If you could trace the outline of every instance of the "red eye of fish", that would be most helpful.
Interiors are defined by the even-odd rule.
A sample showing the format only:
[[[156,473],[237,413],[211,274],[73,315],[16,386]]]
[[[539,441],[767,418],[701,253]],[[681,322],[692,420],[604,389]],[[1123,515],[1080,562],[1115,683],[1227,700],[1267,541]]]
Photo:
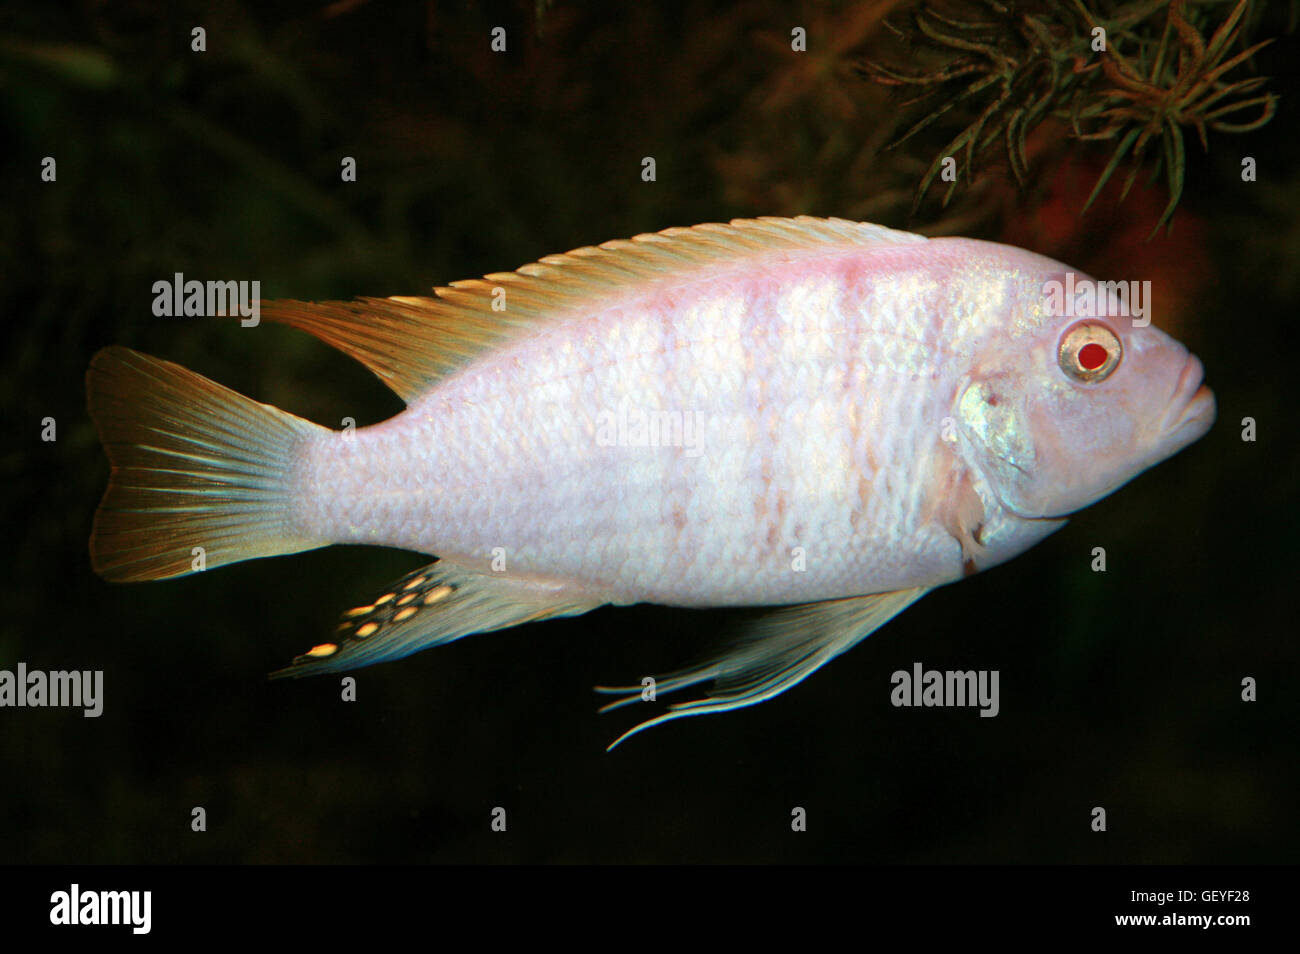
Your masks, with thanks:
[[[1080,348],[1077,355],[1079,366],[1088,371],[1094,371],[1104,364],[1108,356],[1106,349],[1093,341]]]
[[[1084,321],[1071,326],[1062,336],[1058,349],[1058,362],[1062,370],[1074,380],[1086,383],[1094,383],[1104,380],[1118,367],[1122,356],[1122,345],[1117,335],[1107,325],[1093,321]]]

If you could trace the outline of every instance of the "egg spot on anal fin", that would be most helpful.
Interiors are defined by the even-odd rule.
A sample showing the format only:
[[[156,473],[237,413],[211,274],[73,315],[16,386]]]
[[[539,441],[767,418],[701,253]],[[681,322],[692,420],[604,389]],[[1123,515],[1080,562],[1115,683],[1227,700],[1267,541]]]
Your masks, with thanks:
[[[452,587],[445,585],[440,585],[430,590],[424,595],[423,602],[426,605],[431,605],[440,601],[450,595],[452,591]]]
[[[525,579],[486,571],[474,572],[442,559],[407,576],[388,587],[373,602],[345,611],[337,628],[336,643],[324,644],[296,658],[289,667],[271,676],[299,676],[342,671],[402,657],[427,647],[447,642],[475,633],[488,632],[554,616],[584,613],[604,602],[559,581]]]

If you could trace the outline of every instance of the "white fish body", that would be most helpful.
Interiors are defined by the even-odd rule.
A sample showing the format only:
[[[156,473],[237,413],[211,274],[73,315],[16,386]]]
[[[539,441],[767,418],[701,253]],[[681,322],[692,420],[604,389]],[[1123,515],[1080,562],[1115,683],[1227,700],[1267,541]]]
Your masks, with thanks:
[[[189,569],[190,543],[205,546],[209,565],[333,543],[376,543],[438,555],[439,560],[350,614],[337,641],[317,647],[287,672],[333,671],[395,657],[458,637],[605,604],[655,602],[677,606],[799,605],[774,612],[734,652],[660,683],[660,692],[713,678],[710,696],[644,723],[754,703],[788,688],[928,590],[1011,558],[1062,525],[1064,518],[1204,434],[1215,414],[1198,362],[1176,341],[1104,309],[1067,315],[1045,292],[1068,267],[1020,249],[966,239],[928,239],[875,226],[806,217],[674,230],[553,257],[517,272],[456,284],[434,298],[263,304],[263,315],[316,334],[365,362],[409,402],[401,415],[351,434],[333,432],[247,400],[176,366],[111,348],[97,357],[90,376],[91,406],[115,465],[91,551],[109,579],[159,578]],[[267,415],[251,454],[242,445],[237,460],[255,464],[244,480],[260,492],[232,500],[221,520],[211,516],[242,463],[214,475],[210,463],[196,463],[183,449],[141,448],[139,398],[146,381],[221,393],[212,420],[244,407],[246,422]],[[156,472],[154,453],[190,462],[189,480],[208,492],[192,517],[141,517],[140,488],[119,477]],[[171,486],[150,487],[149,503],[163,502]]]

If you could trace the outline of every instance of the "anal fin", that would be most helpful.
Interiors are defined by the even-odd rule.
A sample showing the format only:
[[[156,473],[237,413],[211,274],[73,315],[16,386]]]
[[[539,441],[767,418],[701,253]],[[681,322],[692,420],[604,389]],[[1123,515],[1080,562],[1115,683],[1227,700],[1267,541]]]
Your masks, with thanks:
[[[859,642],[925,594],[929,587],[918,587],[877,594],[791,606],[773,610],[757,621],[738,643],[725,654],[704,664],[674,673],[656,681],[656,695],[712,680],[714,685],[704,698],[669,706],[669,711],[639,724],[616,738],[608,750],[647,728],[679,718],[727,711],[763,702],[791,688],[826,663]],[[602,708],[602,713],[641,701],[642,686],[619,687],[596,687],[596,692],[629,695]]]
[[[584,599],[562,585],[500,575],[469,572],[447,561],[436,561],[396,581],[370,603],[345,611],[332,639],[295,658],[287,668],[271,673],[271,678],[297,677],[349,670],[399,658],[476,633],[492,631],[552,617],[582,614],[598,606],[600,601]]]

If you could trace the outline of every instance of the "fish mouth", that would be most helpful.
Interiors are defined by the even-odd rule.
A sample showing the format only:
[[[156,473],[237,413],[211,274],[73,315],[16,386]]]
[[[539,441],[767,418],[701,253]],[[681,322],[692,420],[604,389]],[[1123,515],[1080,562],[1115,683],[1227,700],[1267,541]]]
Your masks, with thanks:
[[[1207,431],[1216,417],[1216,402],[1213,392],[1203,383],[1204,373],[1203,365],[1195,355],[1189,355],[1181,372],[1162,425],[1162,431],[1166,439],[1180,447],[1197,439]]]

